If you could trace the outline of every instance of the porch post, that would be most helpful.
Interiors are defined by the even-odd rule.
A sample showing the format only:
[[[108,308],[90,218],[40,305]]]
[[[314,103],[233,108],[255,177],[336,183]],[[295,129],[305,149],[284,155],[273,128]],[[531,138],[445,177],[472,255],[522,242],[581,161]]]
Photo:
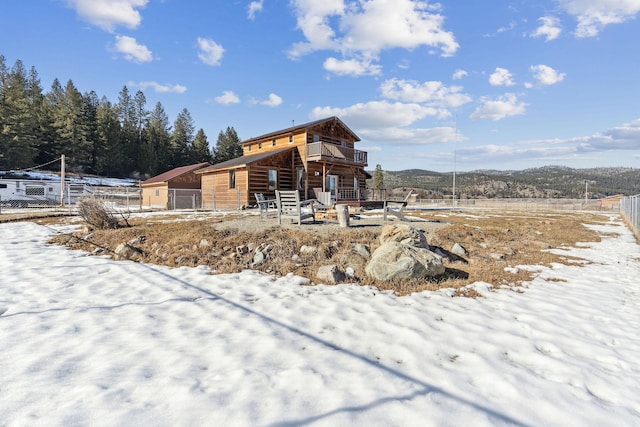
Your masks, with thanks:
[[[326,163],[322,163],[323,170],[322,173],[322,186],[323,192],[326,192]]]

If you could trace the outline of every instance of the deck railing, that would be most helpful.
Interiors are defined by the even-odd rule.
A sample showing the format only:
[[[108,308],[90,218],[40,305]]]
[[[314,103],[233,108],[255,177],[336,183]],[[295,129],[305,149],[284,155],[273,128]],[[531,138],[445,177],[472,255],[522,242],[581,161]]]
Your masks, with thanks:
[[[366,200],[366,193],[359,188],[344,188],[340,187],[342,188],[338,188],[337,197],[338,200]]]
[[[354,163],[363,165],[367,165],[367,152],[325,142],[316,142],[314,143],[307,144],[307,157],[309,160],[320,159],[330,159],[340,161],[347,163]]]

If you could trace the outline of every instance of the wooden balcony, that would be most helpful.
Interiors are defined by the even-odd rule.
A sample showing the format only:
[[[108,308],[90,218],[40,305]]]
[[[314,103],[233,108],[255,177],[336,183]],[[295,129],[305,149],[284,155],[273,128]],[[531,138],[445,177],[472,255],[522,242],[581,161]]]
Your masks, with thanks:
[[[355,164],[361,166],[367,166],[367,152],[350,148],[326,142],[307,143],[307,161],[328,161],[339,162],[347,164]]]

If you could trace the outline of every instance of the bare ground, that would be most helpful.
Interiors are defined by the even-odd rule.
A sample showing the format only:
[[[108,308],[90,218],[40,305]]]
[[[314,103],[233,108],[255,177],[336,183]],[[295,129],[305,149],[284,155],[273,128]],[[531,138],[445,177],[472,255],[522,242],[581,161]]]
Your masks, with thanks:
[[[350,228],[340,228],[336,221],[322,220],[312,223],[278,225],[275,217],[261,220],[259,216],[246,213],[221,217],[205,213],[197,215],[148,217],[129,220],[131,227],[114,230],[91,230],[86,228],[72,234],[56,236],[52,242],[99,254],[112,254],[118,244],[130,242],[138,251],[130,258],[136,261],[152,263],[174,267],[208,265],[215,274],[237,272],[248,268],[279,276],[293,273],[314,280],[318,268],[323,265],[336,264],[343,268],[352,267],[356,273],[351,281],[393,291],[400,295],[425,290],[454,287],[459,295],[476,296],[466,285],[481,281],[497,286],[508,286],[517,289],[520,284],[533,278],[534,273],[516,267],[520,265],[549,265],[553,263],[576,263],[574,258],[548,253],[548,249],[574,246],[578,242],[599,241],[599,235],[583,225],[607,221],[608,217],[595,214],[570,212],[487,212],[414,211],[408,224],[424,231],[432,248],[445,254],[446,273],[442,276],[427,280],[394,283],[373,281],[364,274],[365,259],[353,254],[352,243],[368,244],[372,252],[379,246],[378,237],[383,226],[394,221],[383,222],[381,218],[364,213],[351,218]],[[254,247],[271,244],[272,249],[266,261],[258,265],[253,264]],[[458,258],[449,252],[456,242],[467,250],[467,255]],[[305,245],[317,248],[314,253],[301,253],[300,248]],[[38,221],[62,221],[58,218]]]

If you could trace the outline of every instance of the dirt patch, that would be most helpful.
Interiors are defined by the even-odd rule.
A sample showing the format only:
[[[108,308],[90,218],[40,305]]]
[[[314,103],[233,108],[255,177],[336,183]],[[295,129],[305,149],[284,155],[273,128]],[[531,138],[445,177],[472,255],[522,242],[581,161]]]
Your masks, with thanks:
[[[81,230],[73,234],[56,236],[53,242],[98,254],[113,254],[118,244],[127,243],[138,249],[132,260],[175,267],[207,265],[216,273],[229,273],[252,269],[279,276],[293,273],[314,280],[318,267],[335,263],[345,270],[348,266],[356,273],[348,280],[403,295],[418,291],[445,288],[458,289],[461,296],[478,296],[464,286],[481,280],[496,286],[504,285],[514,287],[533,278],[535,273],[516,267],[520,265],[536,265],[547,266],[553,263],[575,263],[575,258],[549,253],[549,249],[575,246],[579,242],[594,242],[600,239],[598,234],[583,225],[589,223],[602,223],[609,218],[590,214],[574,213],[510,213],[497,215],[459,212],[446,214],[435,211],[412,213],[414,220],[411,225],[424,231],[432,248],[445,255],[446,274],[435,279],[399,283],[375,282],[363,274],[367,259],[354,251],[354,245],[367,245],[372,253],[379,246],[378,237],[385,223],[379,218],[363,215],[351,220],[352,227],[342,228],[332,221],[321,221],[300,225],[287,223],[279,227],[274,218],[263,220],[256,216],[236,215],[221,217],[203,215],[198,218],[182,219],[158,217],[131,220],[132,227],[115,230]],[[269,256],[258,264],[254,257],[256,248],[268,246]],[[462,256],[452,255],[451,250],[456,243],[464,247],[466,254]]]

